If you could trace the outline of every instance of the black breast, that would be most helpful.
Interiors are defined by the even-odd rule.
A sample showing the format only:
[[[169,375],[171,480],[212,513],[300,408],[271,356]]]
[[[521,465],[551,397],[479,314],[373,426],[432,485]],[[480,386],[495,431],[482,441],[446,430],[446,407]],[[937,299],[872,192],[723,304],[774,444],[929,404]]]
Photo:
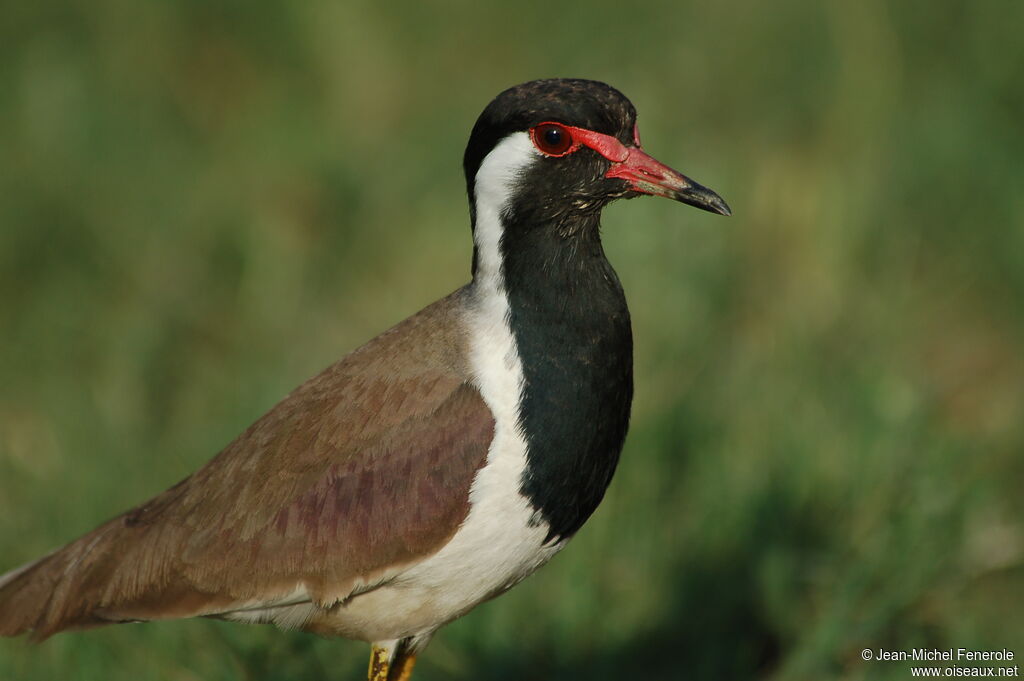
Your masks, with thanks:
[[[520,417],[528,449],[528,463],[521,490],[550,525],[549,540],[569,537],[579,529],[600,503],[616,468],[628,426],[632,395],[632,340],[629,314],[621,284],[604,256],[596,226],[565,238],[553,230],[507,230],[502,243],[505,281],[510,307],[510,324],[520,355],[525,381]]]

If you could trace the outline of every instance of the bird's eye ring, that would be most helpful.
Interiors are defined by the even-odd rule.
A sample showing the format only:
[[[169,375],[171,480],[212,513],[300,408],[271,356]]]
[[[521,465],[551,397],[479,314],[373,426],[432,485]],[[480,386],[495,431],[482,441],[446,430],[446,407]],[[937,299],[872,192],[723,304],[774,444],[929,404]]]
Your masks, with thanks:
[[[557,123],[542,123],[530,129],[532,141],[539,151],[549,156],[564,156],[580,146],[575,142],[571,133],[567,127]]]

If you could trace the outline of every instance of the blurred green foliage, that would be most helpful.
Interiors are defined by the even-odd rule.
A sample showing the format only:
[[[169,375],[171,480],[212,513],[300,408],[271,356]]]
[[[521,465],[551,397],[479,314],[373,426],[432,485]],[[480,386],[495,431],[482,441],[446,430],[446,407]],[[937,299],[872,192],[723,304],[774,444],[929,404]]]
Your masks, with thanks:
[[[476,114],[502,88],[531,78],[565,75],[605,79],[634,99],[648,151],[722,193],[736,214],[726,221],[666,201],[634,200],[605,211],[606,250],[624,281],[635,318],[637,389],[632,430],[620,469],[603,506],[570,547],[526,584],[441,631],[417,670],[417,679],[906,679],[907,664],[862,662],[862,647],[1009,648],[1024,656],[1024,190],[1024,5],[1018,2],[698,2],[436,3],[55,0],[0,9],[0,571],[34,558],[193,471],[294,385],[362,342],[467,280],[470,249],[460,154]],[[360,679],[368,647],[258,627],[190,620],[59,635],[40,647],[0,640],[0,680]]]

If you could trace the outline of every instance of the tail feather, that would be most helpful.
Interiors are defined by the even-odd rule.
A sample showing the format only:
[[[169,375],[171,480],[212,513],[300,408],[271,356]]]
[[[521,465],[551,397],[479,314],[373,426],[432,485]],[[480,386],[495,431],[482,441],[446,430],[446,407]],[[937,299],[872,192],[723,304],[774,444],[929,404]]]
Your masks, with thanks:
[[[47,555],[16,568],[4,574],[0,575],[0,592],[8,584],[14,580],[14,579],[33,568],[52,554],[47,554]]]
[[[14,636],[30,633],[35,640],[42,640],[64,629],[89,627],[111,622],[98,615],[97,608],[102,607],[95,569],[107,559],[111,522],[89,534],[44,557],[20,567],[0,577],[0,636]]]
[[[174,487],[147,504],[121,515],[48,555],[0,576],[0,636],[29,635],[39,642],[63,630],[89,628],[113,623],[212,615],[232,610],[239,598],[219,588],[198,586],[196,576],[182,565],[181,548],[191,530],[178,524],[155,522],[166,503],[174,499],[175,492]]]

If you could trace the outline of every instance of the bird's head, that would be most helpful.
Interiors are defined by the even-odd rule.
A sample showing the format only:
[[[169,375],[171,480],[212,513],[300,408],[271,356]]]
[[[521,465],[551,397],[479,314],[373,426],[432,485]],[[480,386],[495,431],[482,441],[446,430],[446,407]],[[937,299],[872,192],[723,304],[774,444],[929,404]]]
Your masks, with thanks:
[[[502,92],[485,108],[475,124],[463,160],[475,229],[483,211],[493,212],[502,223],[534,226],[551,225],[571,234],[574,225],[597,224],[596,218],[602,208],[614,199],[647,195],[664,196],[720,215],[730,215],[729,207],[717,194],[651,157],[641,147],[634,106],[623,94],[602,82],[574,79],[550,79],[527,82]]]

